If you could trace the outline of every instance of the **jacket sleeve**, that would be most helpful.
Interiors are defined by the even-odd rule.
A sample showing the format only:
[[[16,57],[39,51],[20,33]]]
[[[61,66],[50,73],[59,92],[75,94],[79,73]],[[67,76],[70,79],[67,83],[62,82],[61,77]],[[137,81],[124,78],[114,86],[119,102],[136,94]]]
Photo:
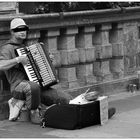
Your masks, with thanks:
[[[7,60],[12,59],[11,49],[10,51],[9,47],[5,46],[3,46],[2,48],[1,46],[0,53],[0,60]]]

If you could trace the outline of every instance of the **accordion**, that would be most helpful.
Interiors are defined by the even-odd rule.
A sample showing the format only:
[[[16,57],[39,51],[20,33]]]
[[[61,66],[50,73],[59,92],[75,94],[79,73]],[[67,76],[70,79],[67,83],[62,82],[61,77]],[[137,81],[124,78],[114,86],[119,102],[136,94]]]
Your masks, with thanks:
[[[42,47],[43,43],[37,43],[32,45],[31,45],[27,47],[24,47],[16,49],[16,52],[18,56],[21,56],[26,54],[28,56],[29,62],[28,64],[24,65],[23,66],[29,80],[34,82],[40,85],[42,89],[44,89],[48,87],[56,84],[58,80],[57,79],[56,73],[52,63],[51,62],[49,55],[46,51],[45,53]]]

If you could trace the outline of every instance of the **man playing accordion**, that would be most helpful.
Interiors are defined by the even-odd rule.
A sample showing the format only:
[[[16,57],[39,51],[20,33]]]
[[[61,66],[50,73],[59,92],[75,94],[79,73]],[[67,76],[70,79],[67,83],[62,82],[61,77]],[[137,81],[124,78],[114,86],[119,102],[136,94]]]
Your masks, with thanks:
[[[10,108],[9,119],[10,121],[14,121],[17,120],[20,111],[22,107],[26,108],[30,111],[30,115],[31,121],[35,119],[35,122],[39,122],[40,120],[39,110],[41,102],[48,106],[53,104],[62,103],[69,103],[69,100],[73,98],[68,94],[61,92],[61,93],[57,91],[54,89],[49,88],[49,89],[45,91],[41,91],[41,90],[40,86],[36,83],[28,80],[27,75],[26,75],[22,65],[26,65],[29,61],[27,55],[21,56],[16,57],[18,56],[15,54],[15,49],[23,47],[26,47],[26,41],[29,28],[28,26],[23,19],[19,18],[14,18],[11,22],[10,24],[11,38],[8,42],[1,47],[0,54],[0,70],[4,71],[5,74],[8,81],[10,85],[10,89],[13,97],[8,101],[9,107]]]

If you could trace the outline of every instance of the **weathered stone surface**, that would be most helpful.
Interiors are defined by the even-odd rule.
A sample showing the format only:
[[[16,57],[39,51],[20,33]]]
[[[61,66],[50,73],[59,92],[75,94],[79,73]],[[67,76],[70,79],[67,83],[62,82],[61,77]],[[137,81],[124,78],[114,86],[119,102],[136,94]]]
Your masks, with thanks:
[[[78,50],[76,49],[72,49],[74,50],[62,50],[60,51],[61,59],[61,64],[64,65],[68,65],[75,64],[79,63]]]
[[[114,79],[118,74],[118,78],[121,78],[122,75],[124,75],[124,66],[123,59],[113,59],[111,60],[110,61],[110,69],[111,73],[115,76]]]
[[[98,59],[111,58],[112,56],[112,45],[110,44],[106,45],[96,45],[95,48],[95,55],[96,59]]]
[[[58,71],[58,76],[60,81],[76,81],[77,80],[76,75],[76,71],[75,67],[72,67],[68,68],[59,68]]]
[[[123,56],[124,55],[123,44],[121,43],[113,43],[112,46],[112,56]]]
[[[85,48],[80,48],[78,49],[79,57],[79,62],[83,63],[84,62],[93,62],[95,59],[95,48],[91,48],[83,49]]]
[[[50,51],[54,57],[53,63],[54,67],[60,67],[61,65],[61,59],[60,52],[58,51],[54,51],[52,52]]]

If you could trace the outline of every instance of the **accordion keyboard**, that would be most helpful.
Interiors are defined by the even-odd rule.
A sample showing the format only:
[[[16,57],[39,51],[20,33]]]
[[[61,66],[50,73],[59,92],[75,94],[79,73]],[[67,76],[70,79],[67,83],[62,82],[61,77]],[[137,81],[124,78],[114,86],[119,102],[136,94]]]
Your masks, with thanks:
[[[28,64],[23,66],[28,77],[30,81],[33,81],[37,83],[42,87],[44,87],[55,84],[57,83],[57,79],[56,77],[55,70],[53,68],[49,59],[49,55],[47,58],[46,55],[43,50],[41,45],[38,43],[36,44],[34,44],[30,46],[25,48],[21,48],[17,49],[16,50],[19,56],[21,56],[27,54],[28,58],[29,58],[29,62]]]

